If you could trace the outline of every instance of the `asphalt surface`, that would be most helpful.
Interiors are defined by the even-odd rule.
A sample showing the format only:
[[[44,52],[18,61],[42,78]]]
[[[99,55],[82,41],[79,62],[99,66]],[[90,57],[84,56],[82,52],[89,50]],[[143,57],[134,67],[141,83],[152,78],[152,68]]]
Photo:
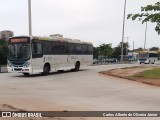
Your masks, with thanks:
[[[98,73],[98,72],[111,69],[125,67],[133,66],[137,66],[139,64],[115,64],[117,65],[112,65],[92,66],[83,68],[78,72],[64,71],[66,72],[60,73],[56,72],[51,74],[47,76],[43,76],[36,74],[26,77],[21,74],[9,73],[0,73],[0,105],[6,104],[7,105],[13,106],[18,109],[28,110],[35,111],[76,111],[160,111],[160,88],[136,82],[118,78],[103,75]]]

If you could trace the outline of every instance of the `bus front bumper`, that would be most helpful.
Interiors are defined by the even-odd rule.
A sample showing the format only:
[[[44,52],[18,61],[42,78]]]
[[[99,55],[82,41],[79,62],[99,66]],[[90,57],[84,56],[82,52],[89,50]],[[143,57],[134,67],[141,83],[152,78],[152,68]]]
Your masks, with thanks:
[[[27,67],[11,67],[7,66],[8,72],[22,73],[32,73],[32,69],[31,66]]]

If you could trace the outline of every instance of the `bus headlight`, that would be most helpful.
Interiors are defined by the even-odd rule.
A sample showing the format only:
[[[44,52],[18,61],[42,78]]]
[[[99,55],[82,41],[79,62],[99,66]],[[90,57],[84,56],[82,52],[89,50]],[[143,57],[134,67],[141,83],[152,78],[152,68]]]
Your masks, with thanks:
[[[29,67],[30,66],[30,62],[26,62],[24,65],[24,67]]]

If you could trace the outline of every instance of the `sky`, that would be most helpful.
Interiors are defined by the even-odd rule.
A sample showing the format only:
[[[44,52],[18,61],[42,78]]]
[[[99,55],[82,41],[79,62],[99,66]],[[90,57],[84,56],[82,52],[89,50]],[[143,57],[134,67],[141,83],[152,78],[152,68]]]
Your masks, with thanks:
[[[79,39],[83,41],[91,42],[96,47],[103,43],[108,44],[112,44],[112,47],[116,47],[122,40],[123,15],[124,7],[124,0],[31,0],[32,6],[32,34],[35,36],[48,36],[52,34],[62,34],[65,38]],[[23,35],[29,35],[28,20],[28,0],[0,0],[0,31],[5,30],[9,30],[14,31],[14,36]],[[125,27],[124,40],[126,42],[128,37],[128,40],[131,51],[133,48],[133,40],[134,42],[134,48],[144,47],[145,33],[145,25],[138,21],[134,21],[126,19],[125,23]],[[153,4],[160,0],[127,0],[126,11],[126,15],[132,13],[141,13],[141,6],[145,6],[149,4]],[[159,36],[154,29],[156,25],[155,23],[148,23],[146,48],[156,47],[160,47],[160,41]]]

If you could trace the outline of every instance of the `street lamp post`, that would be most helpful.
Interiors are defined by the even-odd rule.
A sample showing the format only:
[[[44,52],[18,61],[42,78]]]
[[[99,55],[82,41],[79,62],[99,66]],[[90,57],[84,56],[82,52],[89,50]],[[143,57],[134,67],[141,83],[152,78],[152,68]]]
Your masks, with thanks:
[[[147,33],[147,22],[146,22],[145,35],[144,47],[144,51],[146,49],[146,45]]]
[[[122,36],[121,49],[121,57],[120,62],[123,63],[123,50],[124,36],[124,32],[125,24],[125,20],[126,6],[126,0],[125,0],[124,5],[124,10],[123,23]]]
[[[32,27],[31,14],[31,0],[28,0],[28,13],[29,25],[29,36],[32,36]]]

